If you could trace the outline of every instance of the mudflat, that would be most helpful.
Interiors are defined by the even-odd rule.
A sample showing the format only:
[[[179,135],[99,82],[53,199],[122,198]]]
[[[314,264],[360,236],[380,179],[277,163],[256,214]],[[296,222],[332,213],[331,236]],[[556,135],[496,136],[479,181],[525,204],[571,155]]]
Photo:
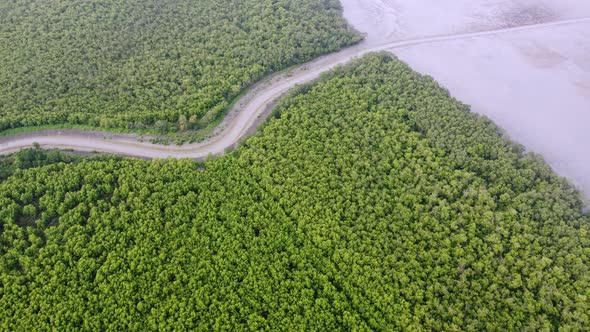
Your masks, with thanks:
[[[471,106],[473,111],[485,115],[502,127],[511,138],[522,144],[530,151],[541,154],[557,173],[568,178],[589,197],[590,195],[590,23],[582,21],[574,24],[551,26],[526,31],[511,31],[491,36],[483,36],[396,48],[391,51],[417,71],[431,76],[449,90],[452,95]],[[377,44],[389,41],[409,39],[427,35],[439,35],[465,33],[563,20],[590,17],[590,2],[574,0],[557,1],[549,0],[519,0],[515,1],[479,0],[428,1],[424,0],[342,0],[345,17],[359,30],[367,34],[367,42]]]

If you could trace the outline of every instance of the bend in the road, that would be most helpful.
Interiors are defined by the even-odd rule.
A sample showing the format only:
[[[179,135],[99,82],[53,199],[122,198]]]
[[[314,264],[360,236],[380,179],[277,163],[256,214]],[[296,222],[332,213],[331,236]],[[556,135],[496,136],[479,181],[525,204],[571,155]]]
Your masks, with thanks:
[[[296,85],[307,83],[316,79],[323,73],[335,67],[367,53],[388,50],[422,44],[480,37],[504,33],[536,29],[561,25],[590,22],[590,18],[568,20],[472,33],[442,35],[390,42],[376,45],[370,45],[363,43],[342,50],[338,52],[322,56],[312,61],[299,66],[288,74],[274,74],[257,84],[237,102],[215,131],[212,137],[203,142],[178,146],[168,146],[136,141],[139,136],[121,137],[110,139],[99,138],[104,133],[94,132],[90,135],[74,130],[46,130],[41,133],[21,134],[0,138],[0,155],[12,153],[31,146],[35,142],[46,148],[69,149],[87,152],[93,151],[146,158],[165,158],[169,157],[202,159],[210,155],[222,155],[226,149],[235,145],[241,139],[260,121],[259,117],[281,97]]]

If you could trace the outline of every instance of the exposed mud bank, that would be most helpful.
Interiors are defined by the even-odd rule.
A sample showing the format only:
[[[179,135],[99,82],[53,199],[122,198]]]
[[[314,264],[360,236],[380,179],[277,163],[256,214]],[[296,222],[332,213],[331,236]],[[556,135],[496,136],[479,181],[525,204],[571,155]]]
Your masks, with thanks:
[[[590,23],[581,23],[572,25],[552,26],[546,28],[426,44],[398,48],[390,50],[420,73],[431,75],[449,90],[455,97],[472,106],[472,110],[489,117],[506,130],[509,136],[521,143],[529,150],[541,154],[559,174],[569,178],[590,197]],[[500,29],[590,16],[590,2],[578,0],[382,0],[342,0],[345,17],[359,30],[367,34],[368,43],[378,44],[387,41],[419,37],[425,35],[463,33]]]

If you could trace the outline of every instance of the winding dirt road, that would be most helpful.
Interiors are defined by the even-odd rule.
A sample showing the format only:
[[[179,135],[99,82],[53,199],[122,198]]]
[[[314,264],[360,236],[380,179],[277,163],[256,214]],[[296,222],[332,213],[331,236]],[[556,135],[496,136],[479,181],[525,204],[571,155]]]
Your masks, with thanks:
[[[115,135],[109,139],[104,137],[110,134],[99,132],[84,132],[77,130],[47,130],[0,138],[0,154],[9,154],[31,146],[35,142],[40,144],[43,148],[71,149],[77,151],[92,152],[92,151],[145,158],[184,158],[203,159],[210,155],[220,155],[233,146],[254,128],[273,106],[280,97],[297,85],[306,83],[318,78],[321,74],[337,66],[370,52],[384,51],[421,44],[429,44],[453,40],[466,39],[512,32],[585,22],[589,22],[590,18],[574,19],[473,33],[442,35],[370,45],[364,42],[341,51],[323,56],[313,61],[299,66],[289,73],[272,75],[252,87],[234,106],[223,121],[213,132],[212,137],[201,143],[167,146],[141,142],[138,135]]]

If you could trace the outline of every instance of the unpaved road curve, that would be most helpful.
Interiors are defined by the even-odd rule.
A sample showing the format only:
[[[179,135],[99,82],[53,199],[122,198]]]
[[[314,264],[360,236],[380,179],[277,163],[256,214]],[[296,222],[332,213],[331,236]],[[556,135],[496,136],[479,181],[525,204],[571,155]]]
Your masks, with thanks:
[[[117,135],[108,139],[103,138],[104,132],[84,132],[77,130],[46,130],[41,132],[22,134],[0,138],[0,155],[12,153],[31,146],[35,141],[45,148],[69,149],[88,152],[92,151],[146,158],[186,158],[201,159],[211,155],[221,155],[248,133],[253,126],[260,122],[260,117],[283,95],[296,85],[306,83],[318,78],[323,73],[339,65],[370,52],[394,49],[409,46],[453,40],[473,38],[516,31],[520,31],[554,26],[588,22],[590,18],[583,18],[481,32],[435,36],[370,45],[362,43],[335,53],[323,56],[313,61],[299,66],[288,74],[273,75],[257,84],[238,101],[209,139],[203,142],[178,146],[165,146],[138,141],[138,135]]]

